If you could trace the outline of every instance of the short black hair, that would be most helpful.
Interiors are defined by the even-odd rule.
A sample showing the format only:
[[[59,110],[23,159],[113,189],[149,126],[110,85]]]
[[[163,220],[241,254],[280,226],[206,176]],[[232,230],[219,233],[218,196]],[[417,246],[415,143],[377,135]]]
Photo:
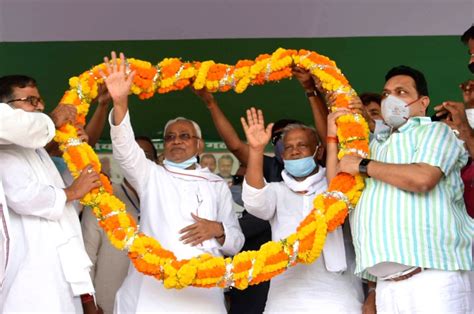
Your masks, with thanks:
[[[152,147],[155,158],[154,160],[156,160],[158,155],[157,152],[157,148],[156,150],[155,146],[150,138],[146,136],[140,135],[135,137],[135,141],[137,141],[141,140],[149,143],[151,146]]]
[[[394,76],[403,75],[411,77],[414,81],[417,92],[420,96],[429,96],[427,82],[423,73],[413,68],[404,65],[400,65],[389,70],[385,76],[385,83]]]
[[[36,80],[30,77],[23,75],[9,75],[0,77],[0,101],[5,102],[9,101],[13,94],[13,89],[17,87],[20,88],[24,88],[28,86],[31,87],[37,87]]]
[[[465,31],[461,37],[461,41],[465,44],[467,45],[470,39],[474,39],[474,26],[473,24],[470,28]]]
[[[379,106],[381,103],[381,98],[382,98],[380,94],[369,92],[365,92],[367,93],[363,93],[359,96],[363,104],[364,105],[366,106],[373,102],[377,103]]]
[[[303,123],[297,120],[291,119],[282,119],[275,122],[272,128],[272,135],[271,133],[272,138],[274,137],[276,133],[282,132],[285,127],[290,124],[303,124]]]

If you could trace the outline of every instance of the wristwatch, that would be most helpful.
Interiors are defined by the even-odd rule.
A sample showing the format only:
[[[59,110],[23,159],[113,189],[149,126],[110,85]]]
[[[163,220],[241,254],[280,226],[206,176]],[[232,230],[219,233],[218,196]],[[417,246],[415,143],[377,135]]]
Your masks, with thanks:
[[[359,164],[359,173],[368,177],[371,177],[368,174],[367,169],[368,165],[371,161],[371,159],[365,159],[365,158],[361,160]]]
[[[305,93],[308,98],[313,97],[317,97],[318,95],[317,91],[315,90],[307,92],[305,92]]]

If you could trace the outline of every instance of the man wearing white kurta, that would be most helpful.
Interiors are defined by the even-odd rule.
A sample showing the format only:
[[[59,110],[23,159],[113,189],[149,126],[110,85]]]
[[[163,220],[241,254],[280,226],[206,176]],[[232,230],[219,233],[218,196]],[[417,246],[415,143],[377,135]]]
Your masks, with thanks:
[[[3,286],[0,297],[0,313],[17,312],[83,313],[79,295],[94,292],[88,271],[91,263],[84,249],[78,216],[69,202],[80,198],[93,188],[99,186],[98,175],[89,166],[70,187],[65,188],[62,180],[53,163],[44,149],[27,148],[12,144],[0,146],[0,176],[3,181],[5,197],[9,207],[10,221],[9,236],[11,240],[9,248],[9,258]],[[30,112],[42,111],[44,106],[34,80],[24,76],[10,76],[0,78],[0,90],[6,92],[0,95],[0,100],[4,101],[19,110]]]
[[[25,147],[33,148],[40,148],[45,146],[54,137],[55,129],[53,121],[46,115],[42,113],[31,113],[20,110],[16,110],[4,103],[0,103],[0,145],[5,145],[14,144]],[[1,254],[0,259],[0,291],[2,291],[3,281],[9,258],[10,238],[10,223],[9,214],[4,194],[1,176],[0,179],[0,250]]]
[[[202,143],[199,127],[193,122],[183,118],[172,120],[164,128],[164,166],[160,166],[146,158],[144,153],[135,142],[128,110],[128,96],[134,73],[127,76],[122,66],[117,66],[114,52],[112,65],[108,70],[109,75],[105,80],[114,104],[114,108],[110,115],[111,133],[114,157],[119,164],[125,176],[139,196],[141,213],[141,231],[155,238],[166,248],[173,251],[178,259],[186,259],[204,253],[209,253],[216,256],[233,255],[239,251],[243,244],[244,240],[237,218],[233,212],[231,194],[226,182],[221,178],[200,167],[196,161],[196,156]],[[117,294],[115,311],[119,313],[154,312],[212,312],[225,313],[223,290],[216,288],[208,289],[188,287],[181,290],[167,290],[159,280],[139,273],[132,266],[125,281]],[[121,64],[125,64],[123,58]]]
[[[312,210],[314,197],[328,188],[324,168],[316,165],[314,158],[318,150],[316,130],[300,124],[291,124],[284,129],[283,138],[284,147],[283,156],[285,168],[282,173],[283,182],[273,183],[266,183],[263,178],[263,153],[271,134],[271,124],[265,130],[262,112],[253,108],[247,111],[247,121],[242,121],[249,145],[249,161],[243,187],[242,197],[247,211],[262,219],[269,220],[272,228],[272,239],[276,241],[283,239],[295,232],[299,224]],[[342,228],[340,227],[333,232],[328,234],[322,255],[311,265],[296,265],[282,274],[272,279],[266,305],[265,312],[290,312],[357,313],[361,311],[363,298],[361,283],[352,273],[350,269],[354,262],[354,256],[350,239],[344,240]]]

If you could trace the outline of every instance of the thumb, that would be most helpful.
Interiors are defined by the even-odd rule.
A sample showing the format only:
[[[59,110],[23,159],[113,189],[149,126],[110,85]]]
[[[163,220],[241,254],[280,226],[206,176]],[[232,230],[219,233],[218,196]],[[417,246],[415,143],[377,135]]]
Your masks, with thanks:
[[[268,134],[272,134],[271,133],[274,123],[270,123],[267,127],[266,129],[266,133]]]
[[[191,215],[193,218],[194,219],[197,221],[202,221],[203,219],[193,213],[191,213]]]

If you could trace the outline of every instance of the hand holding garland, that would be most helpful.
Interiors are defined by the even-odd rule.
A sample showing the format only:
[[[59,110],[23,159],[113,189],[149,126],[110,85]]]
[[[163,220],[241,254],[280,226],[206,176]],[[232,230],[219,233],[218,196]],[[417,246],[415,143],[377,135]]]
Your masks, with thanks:
[[[337,119],[344,115],[351,114],[350,110],[344,109],[340,109],[330,113],[327,117],[327,124],[328,128],[327,133],[327,143],[326,166],[326,176],[329,183],[337,174],[338,157],[337,124]]]
[[[329,112],[327,107],[323,100],[321,95],[322,91],[319,90],[316,83],[318,79],[311,75],[310,71],[301,67],[297,66],[292,66],[292,74],[299,82],[305,91],[307,97],[312,110],[313,118],[316,128],[318,135],[321,140],[323,147],[326,148],[327,142],[326,144],[327,128],[326,119]]]
[[[90,191],[101,186],[100,178],[98,173],[94,171],[93,167],[91,165],[87,165],[83,170],[77,178],[73,182],[68,188],[64,189],[66,196],[68,202],[80,199]]]

